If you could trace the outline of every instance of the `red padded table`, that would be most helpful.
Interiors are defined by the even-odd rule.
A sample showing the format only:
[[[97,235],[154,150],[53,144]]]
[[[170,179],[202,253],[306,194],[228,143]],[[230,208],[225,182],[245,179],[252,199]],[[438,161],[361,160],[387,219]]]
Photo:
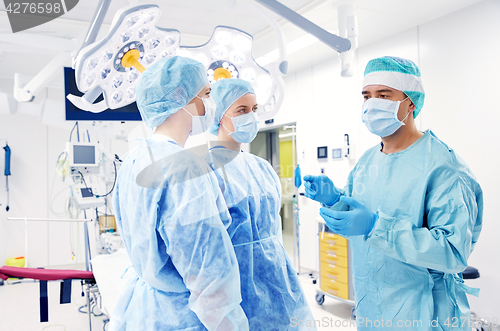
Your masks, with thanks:
[[[19,278],[26,278],[35,279],[43,281],[68,280],[69,279],[94,279],[93,272],[91,271],[68,270],[52,269],[26,268],[18,267],[2,266],[4,267],[0,267],[0,278],[6,280],[10,277]]]
[[[58,281],[62,279],[60,297],[60,303],[62,304],[71,302],[71,284],[72,280],[77,279],[95,282],[94,276],[92,271],[67,270],[51,269],[27,268],[3,266],[4,267],[0,267],[0,278],[6,281],[9,277],[20,278],[26,278],[35,279],[40,281],[40,322],[48,322],[48,302],[47,281]]]

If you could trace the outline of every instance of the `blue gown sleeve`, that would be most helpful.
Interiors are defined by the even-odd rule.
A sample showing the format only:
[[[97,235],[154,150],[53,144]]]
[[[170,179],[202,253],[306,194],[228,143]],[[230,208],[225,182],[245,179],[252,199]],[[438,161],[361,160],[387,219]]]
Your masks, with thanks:
[[[168,254],[191,294],[189,301],[190,309],[195,313],[206,328],[211,331],[232,331],[249,330],[248,321],[241,306],[240,277],[238,265],[232,244],[223,221],[229,222],[230,217],[217,185],[215,176],[211,173],[199,174],[186,174],[190,167],[182,173],[183,179],[175,181],[169,180],[167,189],[163,190],[163,194],[158,206],[158,224],[159,234],[166,244]]]
[[[447,169],[438,169],[429,178],[429,183],[424,202],[424,218],[422,227],[417,227],[413,221],[409,219],[391,217],[378,210],[379,217],[372,231],[365,239],[370,246],[391,257],[407,263],[451,274],[462,272],[467,266],[467,260],[478,238],[482,223],[482,192],[477,182],[464,173]]]

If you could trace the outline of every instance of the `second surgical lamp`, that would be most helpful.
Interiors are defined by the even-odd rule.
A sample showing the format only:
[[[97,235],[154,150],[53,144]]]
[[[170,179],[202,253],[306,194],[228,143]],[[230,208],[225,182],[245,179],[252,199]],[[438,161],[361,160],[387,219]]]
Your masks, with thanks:
[[[75,62],[76,82],[79,90],[86,93],[80,98],[69,94],[68,99],[78,107],[87,111],[100,112],[108,108],[115,109],[125,106],[135,101],[135,85],[141,73],[160,59],[179,55],[192,58],[202,63],[206,68],[209,81],[214,82],[219,79],[237,77],[251,82],[259,97],[258,102],[262,106],[270,103],[280,81],[268,71],[257,64],[252,55],[253,39],[251,35],[237,29],[219,26],[215,29],[211,38],[206,44],[195,47],[180,47],[180,31],[156,27],[156,22],[161,13],[160,8],[156,5],[135,5],[120,10],[115,16],[110,31],[106,37],[100,41],[89,45],[81,50]],[[105,99],[97,104],[93,103],[102,93]]]
[[[95,38],[109,6],[110,0],[101,0],[83,47],[78,54],[74,64],[78,89],[86,94],[80,98],[70,94],[66,97],[78,108],[93,112],[101,112],[107,109],[117,109],[135,102],[135,85],[141,73],[160,59],[179,55],[192,58],[202,63],[206,68],[209,81],[214,82],[219,79],[236,77],[249,81],[257,93],[260,119],[269,119],[277,113],[284,98],[284,82],[282,77],[287,73],[286,53],[283,33],[278,24],[262,8],[255,4],[247,4],[245,8],[255,10],[271,24],[278,36],[280,58],[265,69],[257,64],[252,55],[253,39],[251,35],[235,28],[220,26],[216,27],[210,40],[204,45],[193,47],[180,46],[181,35],[179,31],[157,27],[156,23],[161,13],[159,6],[150,4],[134,5],[123,8],[116,13],[109,32],[101,41],[94,42]],[[342,76],[352,76],[351,62],[357,40],[355,17],[352,12],[352,6],[339,6],[339,27],[342,37],[331,34],[275,0],[255,0],[268,9],[278,14],[305,31],[311,34],[333,49],[339,52],[342,66]],[[103,101],[94,103],[102,93]]]

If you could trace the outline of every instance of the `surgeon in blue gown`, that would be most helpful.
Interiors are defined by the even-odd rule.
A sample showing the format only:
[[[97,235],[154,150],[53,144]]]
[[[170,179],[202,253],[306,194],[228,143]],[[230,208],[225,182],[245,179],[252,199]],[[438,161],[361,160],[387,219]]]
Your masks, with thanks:
[[[233,245],[240,268],[242,301],[241,305],[249,321],[250,330],[257,331],[300,330],[316,330],[314,321],[296,273],[282,244],[280,209],[281,205],[281,186],[279,178],[269,162],[252,154],[241,151],[241,143],[250,143],[258,133],[259,127],[256,113],[257,105],[255,93],[250,83],[240,79],[233,78],[220,80],[212,84],[212,94],[217,107],[214,120],[210,129],[211,133],[218,136],[218,140],[210,151],[207,161],[213,167],[226,203],[232,218],[232,223],[227,229]]]
[[[327,176],[305,176],[306,196],[322,203],[320,213],[331,230],[348,238],[352,253],[354,284],[358,330],[470,330],[470,311],[465,293],[478,295],[478,290],[465,286],[461,275],[476,244],[482,227],[483,197],[481,188],[466,163],[430,130],[423,132],[417,130],[414,119],[423,108],[424,92],[419,68],[409,60],[392,57],[372,59],[366,67],[362,93],[364,97],[362,120],[371,132],[381,137],[381,143],[366,151],[353,169],[343,190],[337,189]]]
[[[136,88],[138,108],[146,125],[151,128],[156,128],[155,134],[140,145],[124,162],[119,172],[113,201],[118,228],[133,266],[123,276],[129,278],[111,318],[110,330],[152,331],[165,330],[189,330],[248,331],[248,321],[241,306],[240,277],[238,265],[231,240],[225,229],[232,223],[215,177],[207,163],[183,148],[188,136],[205,132],[211,123],[215,107],[210,95],[210,88],[204,66],[198,62],[180,56],[159,61],[142,74]]]

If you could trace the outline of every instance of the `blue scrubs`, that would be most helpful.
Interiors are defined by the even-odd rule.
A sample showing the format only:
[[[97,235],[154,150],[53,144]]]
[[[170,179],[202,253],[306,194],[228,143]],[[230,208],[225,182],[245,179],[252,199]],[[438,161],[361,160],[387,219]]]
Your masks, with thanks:
[[[248,321],[241,307],[240,276],[234,250],[226,229],[231,221],[215,177],[205,162],[177,145],[166,137],[154,136],[151,140],[146,141],[126,159],[119,172],[113,201],[117,225],[133,265],[132,274],[113,313],[109,330],[210,330],[227,331],[248,330]]]
[[[370,149],[362,156],[350,175],[343,194],[357,199],[380,216],[370,235],[349,237],[352,253],[356,306],[358,321],[358,330],[390,329],[399,330],[469,330],[470,311],[465,293],[478,294],[474,290],[465,286],[460,274],[467,266],[467,261],[477,242],[482,226],[483,197],[481,188],[467,165],[445,144],[436,137],[431,131],[427,131],[421,138],[405,150],[387,155],[382,152],[380,145]],[[332,209],[347,211],[348,207],[339,201]]]
[[[279,214],[281,206],[281,185],[279,177],[268,162],[252,154],[234,151],[218,146],[210,150],[210,157],[206,159],[213,167],[226,203],[232,218],[232,223],[227,229],[233,245],[240,268],[241,282],[242,306],[249,321],[250,330],[257,331],[302,330],[315,330],[314,320],[295,271],[282,244],[281,219]]]

